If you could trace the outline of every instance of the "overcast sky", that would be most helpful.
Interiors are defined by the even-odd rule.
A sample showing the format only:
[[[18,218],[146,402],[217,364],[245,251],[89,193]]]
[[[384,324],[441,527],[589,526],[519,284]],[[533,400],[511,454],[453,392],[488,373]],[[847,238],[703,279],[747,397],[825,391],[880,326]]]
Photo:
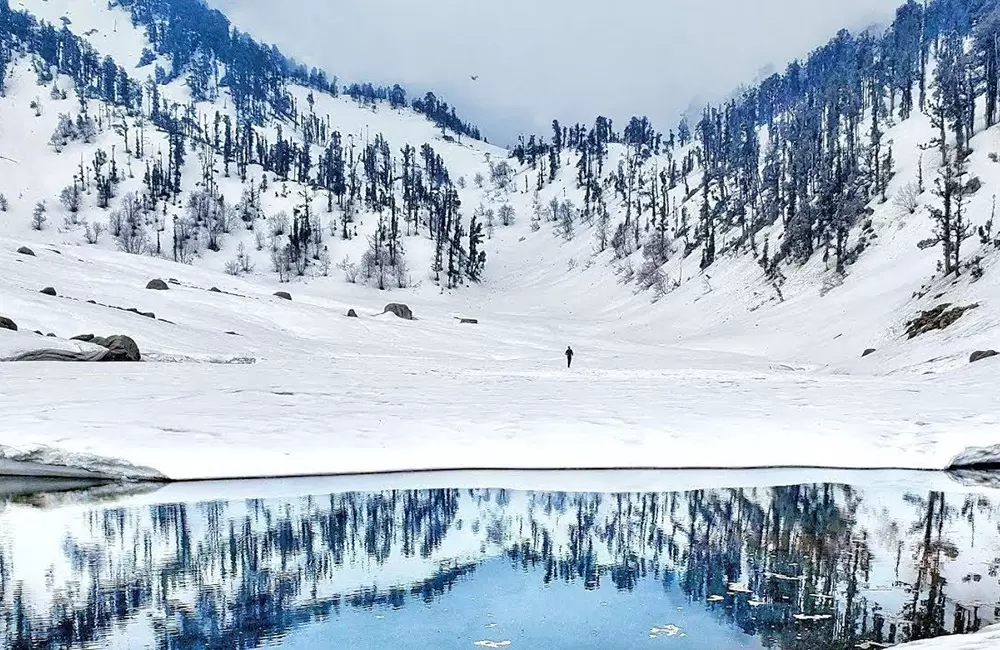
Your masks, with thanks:
[[[589,123],[601,113],[620,123],[632,114],[648,115],[659,130],[666,131],[691,104],[720,99],[744,82],[750,82],[769,64],[782,71],[786,63],[825,42],[842,27],[855,29],[890,21],[898,0],[208,0],[257,39],[274,43],[297,60],[323,68],[343,81],[399,82],[412,92],[432,90],[458,107],[459,115],[481,126],[492,142],[507,143],[520,131],[549,132],[552,118]]]

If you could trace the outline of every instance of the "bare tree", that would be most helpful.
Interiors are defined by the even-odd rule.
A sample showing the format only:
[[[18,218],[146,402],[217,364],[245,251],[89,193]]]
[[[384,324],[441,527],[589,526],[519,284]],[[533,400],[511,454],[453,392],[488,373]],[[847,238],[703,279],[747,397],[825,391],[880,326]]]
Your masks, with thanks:
[[[893,204],[899,211],[900,215],[911,215],[915,214],[919,205],[919,197],[921,193],[918,182],[909,182],[902,187],[893,199]]]

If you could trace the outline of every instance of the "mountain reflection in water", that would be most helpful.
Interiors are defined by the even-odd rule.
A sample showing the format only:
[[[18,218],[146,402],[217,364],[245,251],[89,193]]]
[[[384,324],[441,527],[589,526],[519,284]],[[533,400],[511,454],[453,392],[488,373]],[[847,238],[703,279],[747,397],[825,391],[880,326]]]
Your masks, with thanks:
[[[209,500],[209,493],[188,502],[159,502],[161,492],[77,484],[67,492],[38,494],[0,481],[0,648],[248,648],[267,644],[290,648],[454,648],[503,647],[629,648],[667,638],[672,647],[711,650],[726,648],[843,649],[868,641],[885,644],[977,630],[1000,619],[1000,491],[954,484],[954,491],[922,490],[918,481],[863,487],[829,484],[615,494],[511,491],[499,489],[438,489]]]

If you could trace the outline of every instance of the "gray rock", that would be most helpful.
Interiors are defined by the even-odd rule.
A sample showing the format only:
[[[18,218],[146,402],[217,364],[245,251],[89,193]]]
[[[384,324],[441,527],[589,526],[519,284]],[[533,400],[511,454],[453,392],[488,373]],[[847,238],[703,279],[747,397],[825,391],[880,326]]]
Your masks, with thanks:
[[[977,351],[972,353],[970,357],[970,363],[974,363],[985,359],[994,357],[1000,355],[997,351],[993,350],[987,350],[985,351]]]
[[[36,256],[32,249],[27,247],[23,246],[16,251],[20,254],[30,256]]]
[[[146,289],[155,290],[168,290],[169,288],[167,283],[160,279],[155,279],[148,282]]]
[[[13,331],[18,331],[18,326],[12,320],[6,317],[0,316],[0,329],[5,329]]]
[[[478,324],[478,320],[473,318],[461,318],[460,320],[460,324]]]
[[[287,292],[283,291],[278,291],[273,294],[274,296],[279,298],[282,299],[291,301],[292,299],[291,295]]]
[[[399,303],[391,303],[385,306],[383,313],[392,313],[398,317],[407,320],[414,320],[412,312],[407,305]]]
[[[863,352],[862,357],[866,357],[876,352],[876,349],[872,348],[868,348]]]
[[[108,350],[104,349],[83,351],[83,352],[78,351],[55,349],[41,349],[22,353],[6,360],[8,361],[47,361],[70,362],[92,362],[103,361],[110,354]]]
[[[98,345],[108,350],[108,354],[98,360],[105,361],[123,361],[136,362],[141,361],[141,353],[135,341],[129,337],[124,335],[114,335],[106,337],[99,337],[92,334],[84,334],[75,336],[70,340],[74,340],[91,343]]]
[[[347,317],[356,318],[358,318],[358,314],[356,312],[352,307],[347,313]]]
[[[127,361],[136,362],[141,361],[141,353],[135,341],[129,337],[124,335],[114,335],[107,337],[95,337],[91,342],[108,349],[110,353],[109,357],[104,359],[106,361]]]
[[[52,287],[46,287],[40,291],[40,293],[51,296],[57,296],[57,294],[56,290]]]
[[[57,336],[53,333],[48,333],[46,336],[50,338],[57,338]]]
[[[222,293],[220,289],[214,286],[209,289],[209,292],[218,293]]]
[[[156,319],[155,313],[149,312],[143,312],[135,308],[129,308],[124,311],[126,311],[152,319]]]

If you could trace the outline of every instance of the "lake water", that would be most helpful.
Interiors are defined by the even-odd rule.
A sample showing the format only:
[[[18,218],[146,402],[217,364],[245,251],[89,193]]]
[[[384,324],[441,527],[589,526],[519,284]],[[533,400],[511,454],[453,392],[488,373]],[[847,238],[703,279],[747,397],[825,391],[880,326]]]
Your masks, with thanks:
[[[538,490],[486,488],[486,484],[526,486],[532,479],[476,476],[213,483],[154,487],[0,481],[0,648],[360,648],[516,648],[847,649],[869,641],[885,644],[976,630],[1000,620],[1000,489],[1000,479],[983,474],[959,478],[934,474],[851,474],[848,481],[788,485],[786,474],[646,474],[641,489],[553,492],[554,477]],[[436,480],[464,487],[415,489]]]

